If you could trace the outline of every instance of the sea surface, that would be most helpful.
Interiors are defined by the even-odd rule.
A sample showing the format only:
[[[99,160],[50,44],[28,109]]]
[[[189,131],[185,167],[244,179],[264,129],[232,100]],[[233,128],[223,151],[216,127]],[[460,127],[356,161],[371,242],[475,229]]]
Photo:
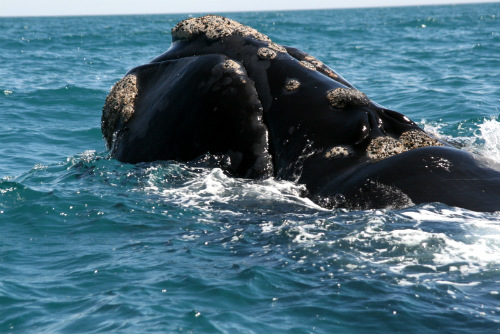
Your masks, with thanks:
[[[146,63],[170,47],[170,30],[180,20],[200,14],[171,15],[26,18],[0,18],[0,333],[485,333],[500,333],[500,213],[480,213],[433,203],[396,210],[325,210],[300,196],[302,186],[274,179],[256,181],[232,178],[220,170],[169,161],[132,165],[109,159],[100,130],[101,110],[110,87],[131,68]],[[466,5],[305,11],[229,13],[224,14],[269,35],[276,43],[297,47],[319,58],[379,104],[405,114],[438,137],[471,152],[500,162],[500,3]]]

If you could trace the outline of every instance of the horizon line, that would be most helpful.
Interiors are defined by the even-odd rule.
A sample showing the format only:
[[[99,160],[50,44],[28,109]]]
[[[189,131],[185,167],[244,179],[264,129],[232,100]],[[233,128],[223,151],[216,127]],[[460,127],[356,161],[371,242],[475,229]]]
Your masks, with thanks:
[[[410,4],[388,5],[373,5],[351,6],[321,7],[303,9],[305,8],[275,9],[236,10],[212,11],[186,11],[160,12],[128,13],[99,13],[77,14],[53,14],[31,15],[0,15],[0,19],[5,18],[26,18],[75,17],[82,17],[117,16],[137,16],[168,15],[204,15],[222,13],[240,13],[263,12],[279,12],[302,11],[329,10],[362,9],[390,8],[409,7],[421,7],[444,6],[454,6],[484,4],[490,3],[491,4],[500,3],[500,1],[490,1],[486,0],[476,1],[470,0],[470,2],[446,3],[436,3]]]

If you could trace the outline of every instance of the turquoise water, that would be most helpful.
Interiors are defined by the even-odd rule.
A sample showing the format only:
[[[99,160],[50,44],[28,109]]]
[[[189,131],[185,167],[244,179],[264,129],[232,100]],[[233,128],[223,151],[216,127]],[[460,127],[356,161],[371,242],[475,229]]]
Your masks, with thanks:
[[[27,18],[0,18],[0,333],[438,333],[494,333],[500,331],[500,213],[479,213],[433,203],[400,210],[326,211],[300,196],[301,186],[276,180],[251,181],[227,177],[221,170],[171,162],[130,165],[108,159],[100,131],[101,108],[112,85],[131,68],[149,61],[170,47],[170,29],[187,15]],[[300,48],[316,56],[380,104],[408,115],[430,132],[464,149],[500,162],[500,3],[475,5],[285,12],[230,13],[226,16],[258,29],[279,43]]]

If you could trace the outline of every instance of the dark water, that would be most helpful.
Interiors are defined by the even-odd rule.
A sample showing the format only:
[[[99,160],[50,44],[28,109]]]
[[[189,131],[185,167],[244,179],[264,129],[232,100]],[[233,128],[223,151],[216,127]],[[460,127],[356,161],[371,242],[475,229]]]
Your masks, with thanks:
[[[500,213],[478,213],[439,204],[420,205],[401,210],[326,211],[299,196],[301,186],[275,180],[253,181],[230,178],[217,169],[206,169],[170,162],[130,165],[108,159],[100,131],[100,111],[110,87],[132,67],[143,64],[170,47],[170,29],[187,15],[45,18],[0,18],[0,333],[494,333],[500,331]],[[500,162],[500,3],[475,5],[291,12],[233,13],[226,15],[263,32],[276,42],[301,48],[325,62],[375,101],[409,116],[429,131],[468,150]]]

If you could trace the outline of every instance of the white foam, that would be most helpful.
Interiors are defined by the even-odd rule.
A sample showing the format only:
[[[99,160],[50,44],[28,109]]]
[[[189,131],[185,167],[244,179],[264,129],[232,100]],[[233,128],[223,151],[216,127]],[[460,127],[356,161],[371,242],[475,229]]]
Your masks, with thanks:
[[[247,205],[251,207],[260,204],[292,204],[322,210],[326,210],[313,203],[310,199],[300,196],[305,187],[291,182],[272,179],[261,180],[257,181],[232,177],[227,175],[219,168],[198,169],[198,172],[187,173],[186,182],[177,187],[169,187],[162,179],[166,176],[158,172],[158,167],[152,167],[147,171],[148,177],[145,187],[141,190],[160,195],[170,202],[181,206],[192,207],[202,207],[210,212],[212,204],[218,206],[216,211],[221,212],[220,204],[230,204],[230,208]]]
[[[434,124],[428,123],[424,120],[422,121],[422,125],[425,131],[431,134],[437,138],[449,143],[457,144],[460,148],[485,157],[494,161],[500,163],[500,121],[493,118],[485,118],[479,123],[471,126],[471,136],[451,136],[443,133],[443,128],[447,125],[444,123]],[[458,124],[458,129],[462,128],[462,124]]]
[[[450,275],[454,272],[458,273],[461,277],[476,274],[500,266],[500,214],[496,213],[491,214],[487,213],[473,212],[459,208],[445,209],[430,205],[420,207],[410,208],[403,212],[386,211],[385,216],[377,215],[373,212],[367,212],[368,221],[361,230],[356,230],[334,243],[338,244],[347,242],[356,256],[359,263],[368,263],[378,271],[388,271],[406,277],[398,280],[399,285],[430,284],[447,282],[454,285],[463,284],[453,282]],[[401,227],[392,229],[391,224],[396,221],[404,221]],[[399,220],[394,216],[402,216]]]
[[[444,137],[442,133],[442,130],[443,124],[441,123],[432,124],[434,123],[428,123],[424,118],[421,123],[422,125],[422,127],[426,132],[439,139],[444,139]]]
[[[293,229],[297,234],[293,240],[293,242],[300,243],[309,243],[313,241],[317,241],[322,239],[325,234],[324,232],[313,231],[316,227],[316,225],[298,225],[293,228]]]
[[[500,162],[500,122],[494,119],[485,120],[480,126],[479,124],[480,134],[476,134],[476,136],[484,140],[484,144],[482,146],[482,155],[483,155],[497,162]]]

